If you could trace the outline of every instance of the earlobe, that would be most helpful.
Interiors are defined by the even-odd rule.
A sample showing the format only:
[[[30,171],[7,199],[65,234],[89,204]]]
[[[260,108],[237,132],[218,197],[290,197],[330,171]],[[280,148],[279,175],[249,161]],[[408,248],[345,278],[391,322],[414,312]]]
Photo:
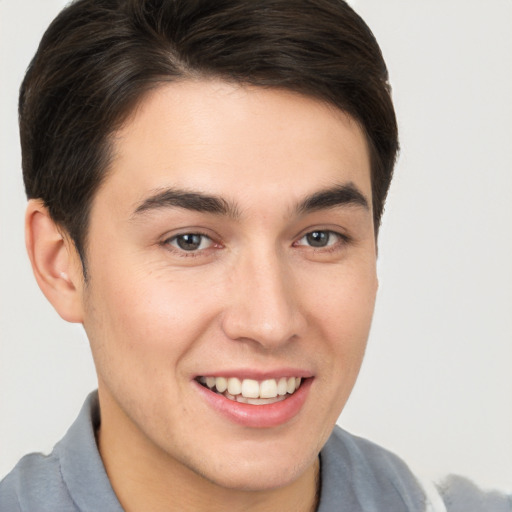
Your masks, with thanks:
[[[47,209],[41,200],[30,200],[27,208],[25,222],[25,234],[26,246],[36,280],[43,293],[62,318],[70,322],[80,323],[83,319],[82,308],[83,277],[77,251],[72,241],[66,236],[62,232],[52,219]]]

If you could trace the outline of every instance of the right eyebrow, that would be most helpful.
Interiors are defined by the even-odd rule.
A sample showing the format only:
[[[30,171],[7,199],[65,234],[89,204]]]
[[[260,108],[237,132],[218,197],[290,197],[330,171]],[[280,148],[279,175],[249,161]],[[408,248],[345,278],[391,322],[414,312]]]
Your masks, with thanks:
[[[236,205],[227,201],[223,198],[213,195],[173,188],[159,190],[139,203],[136,207],[132,215],[133,218],[145,213],[165,208],[179,208],[235,218],[239,217],[239,213]]]

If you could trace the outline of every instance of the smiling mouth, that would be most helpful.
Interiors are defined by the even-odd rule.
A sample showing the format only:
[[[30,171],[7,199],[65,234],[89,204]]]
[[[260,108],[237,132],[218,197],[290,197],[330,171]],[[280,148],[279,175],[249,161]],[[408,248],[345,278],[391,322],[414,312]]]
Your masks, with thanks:
[[[250,379],[241,379],[234,377],[209,377],[201,376],[196,379],[201,385],[216,393],[221,395],[230,400],[242,403],[254,405],[266,405],[282,401],[295,393],[300,387],[303,380],[299,377],[282,377],[278,379],[268,379],[261,381]]]

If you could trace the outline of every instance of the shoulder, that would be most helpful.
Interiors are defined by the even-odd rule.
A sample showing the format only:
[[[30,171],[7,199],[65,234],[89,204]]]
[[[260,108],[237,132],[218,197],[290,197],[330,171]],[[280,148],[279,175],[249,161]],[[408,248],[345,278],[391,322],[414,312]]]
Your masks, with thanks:
[[[20,460],[14,468],[0,483],[0,510],[9,512],[24,511],[57,512],[64,511],[69,512],[75,509],[61,475],[59,460],[54,453],[47,456],[40,454],[33,454],[27,455]]]
[[[512,512],[512,496],[496,491],[485,491],[466,478],[454,475],[445,478],[440,484],[435,485],[431,482],[418,479],[412,472],[404,461],[394,454],[370,441],[350,434],[336,426],[333,432],[321,453],[322,469],[322,486],[319,512],[327,512],[338,510],[341,502],[352,512],[363,512],[367,510],[387,512],[391,510],[395,512]]]
[[[425,510],[427,501],[423,488],[405,463],[399,457],[372,442],[350,434],[336,426],[333,432],[321,453],[322,471],[322,490],[321,499],[326,503],[348,503],[348,510],[354,511],[365,510],[404,512]],[[325,507],[326,511],[335,509]]]
[[[65,435],[55,446],[51,454],[47,456],[40,454],[30,454],[21,459],[15,467],[0,484],[0,512],[62,512],[107,510],[111,512],[122,512],[122,508],[113,491],[98,451],[95,439],[95,431],[100,421],[100,414],[97,393],[91,393],[86,400],[77,418]]]

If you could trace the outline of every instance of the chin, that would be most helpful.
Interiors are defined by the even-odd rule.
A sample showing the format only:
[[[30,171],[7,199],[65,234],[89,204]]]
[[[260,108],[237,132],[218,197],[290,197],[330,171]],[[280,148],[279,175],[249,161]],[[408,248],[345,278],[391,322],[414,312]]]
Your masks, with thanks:
[[[233,490],[253,492],[270,491],[285,487],[296,481],[307,468],[307,466],[302,470],[294,466],[290,467],[277,464],[278,467],[276,471],[276,463],[264,466],[260,464],[250,467],[233,467],[231,470],[225,471],[223,475],[216,475],[212,478],[208,478],[208,475],[203,475],[213,483],[220,487]]]
[[[219,457],[204,465],[199,472],[203,478],[220,487],[233,490],[246,491],[270,491],[288,486],[301,477],[308,469],[312,469],[319,455],[315,450],[308,453],[302,452],[297,449],[285,451],[281,449],[275,449],[271,450],[263,448],[252,450],[246,450],[241,446],[237,449],[236,445],[232,445],[228,453],[221,453]]]

